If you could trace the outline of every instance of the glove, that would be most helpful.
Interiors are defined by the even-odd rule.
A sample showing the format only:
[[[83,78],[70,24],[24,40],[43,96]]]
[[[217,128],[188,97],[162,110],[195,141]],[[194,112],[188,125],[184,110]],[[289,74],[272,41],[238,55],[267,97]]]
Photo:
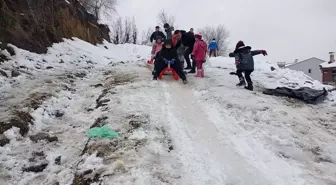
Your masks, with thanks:
[[[240,63],[239,59],[238,61],[237,59],[235,62],[236,65],[239,65]]]
[[[229,56],[230,57],[235,57],[235,54],[234,53],[230,53]]]
[[[261,54],[265,55],[264,56],[268,55],[266,51],[265,50],[261,50]]]

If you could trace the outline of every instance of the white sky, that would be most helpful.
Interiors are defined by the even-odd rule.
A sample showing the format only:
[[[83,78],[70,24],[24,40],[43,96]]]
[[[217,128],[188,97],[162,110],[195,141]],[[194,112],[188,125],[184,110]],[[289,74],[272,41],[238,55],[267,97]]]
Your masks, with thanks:
[[[246,45],[250,45],[254,49],[264,49],[268,51],[269,57],[257,57],[260,59],[275,62],[284,61],[289,62],[293,62],[295,58],[302,60],[312,57],[317,57],[327,61],[329,57],[328,52],[332,51],[336,51],[336,0],[121,0],[117,10],[119,15],[123,17],[127,16],[134,17],[139,29],[144,30],[149,27],[154,28],[157,24],[157,13],[162,9],[175,16],[177,24],[180,26],[176,29],[182,29],[189,30],[190,27],[199,28],[206,26],[215,26],[219,24],[224,24],[230,32],[231,35],[230,40],[232,49],[239,40],[243,40]]]

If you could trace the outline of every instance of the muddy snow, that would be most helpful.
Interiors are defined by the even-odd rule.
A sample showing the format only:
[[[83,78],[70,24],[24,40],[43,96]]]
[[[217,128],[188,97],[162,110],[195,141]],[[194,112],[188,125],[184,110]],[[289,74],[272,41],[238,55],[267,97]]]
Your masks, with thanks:
[[[270,63],[256,62],[256,71],[251,75],[257,89],[252,93],[236,86],[237,77],[228,74],[235,70],[233,59],[219,57],[208,59],[205,68],[206,78],[196,80],[192,75],[188,75],[189,84],[185,85],[180,81],[174,81],[170,75],[165,75],[163,81],[151,81],[151,66],[147,65],[146,61],[150,55],[150,48],[146,46],[106,44],[95,46],[74,38],[55,45],[49,49],[47,54],[39,55],[15,48],[17,54],[13,56],[3,52],[10,60],[1,63],[0,86],[0,184],[17,185],[107,185],[112,184],[135,185],[207,185],[289,185],[331,185],[336,183],[336,91],[331,92],[323,103],[316,105],[309,105],[294,99],[263,95],[261,89],[282,86],[296,88],[305,86],[317,89],[328,88],[299,72],[277,68]],[[91,128],[104,126],[118,133],[119,138],[88,138],[87,133]]]

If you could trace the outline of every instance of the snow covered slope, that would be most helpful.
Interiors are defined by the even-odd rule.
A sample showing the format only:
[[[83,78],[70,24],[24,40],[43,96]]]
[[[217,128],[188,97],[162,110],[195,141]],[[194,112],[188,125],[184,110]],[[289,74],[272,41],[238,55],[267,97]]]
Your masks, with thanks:
[[[250,92],[236,87],[237,77],[228,74],[235,69],[232,59],[219,57],[210,59],[206,64],[206,79],[197,79],[188,75],[189,85],[184,85],[167,74],[162,81],[155,82],[151,81],[151,67],[146,64],[151,49],[146,46],[105,44],[98,47],[74,38],[50,47],[48,54],[39,55],[16,49],[17,54],[11,60],[0,65],[9,78],[0,75],[1,121],[12,118],[21,119],[23,114],[31,115],[33,119],[26,133],[20,133],[19,129],[14,127],[6,131],[1,138],[7,138],[10,142],[0,148],[0,184],[26,185],[31,184],[52,184],[67,185],[88,184],[159,185],[163,184],[190,185],[230,185],[283,185],[287,184],[304,185],[309,184],[328,185],[336,183],[336,114],[335,93],[331,93],[325,103],[317,105],[309,105],[290,99],[262,95],[259,88],[282,86],[294,87],[307,86],[315,88],[324,88],[319,82],[310,79],[302,73],[288,70],[278,69],[271,71],[271,64],[260,63],[256,62],[256,71],[251,75],[256,84],[256,92]],[[105,124],[120,135],[119,139],[90,139],[85,135],[89,129]]]

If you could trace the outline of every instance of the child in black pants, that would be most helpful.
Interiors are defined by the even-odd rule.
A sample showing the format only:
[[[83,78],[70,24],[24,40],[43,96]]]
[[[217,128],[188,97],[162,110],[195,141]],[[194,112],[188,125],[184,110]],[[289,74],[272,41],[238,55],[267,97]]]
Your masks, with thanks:
[[[173,44],[171,39],[168,39],[164,41],[164,44],[160,52],[159,51],[155,57],[154,69],[153,74],[153,80],[157,80],[157,78],[161,72],[166,66],[167,68],[167,63],[170,62],[171,64],[171,68],[173,68],[179,76],[182,79],[183,83],[187,83],[187,81],[185,73],[184,74],[183,69],[180,60],[178,59],[178,55],[176,50],[177,49],[173,48]]]
[[[247,89],[253,91],[253,83],[250,76],[251,74],[254,70],[254,61],[253,56],[260,54],[263,54],[265,57],[268,53],[264,50],[257,50],[251,51],[251,47],[249,46],[245,46],[244,42],[240,40],[237,44],[234,52],[229,54],[230,57],[235,57],[236,64],[237,70],[236,75],[237,75],[239,79],[239,84],[238,82],[237,86],[245,86],[245,89]],[[243,73],[245,74],[245,78],[244,79]],[[247,81],[247,85],[246,87],[246,83]]]

